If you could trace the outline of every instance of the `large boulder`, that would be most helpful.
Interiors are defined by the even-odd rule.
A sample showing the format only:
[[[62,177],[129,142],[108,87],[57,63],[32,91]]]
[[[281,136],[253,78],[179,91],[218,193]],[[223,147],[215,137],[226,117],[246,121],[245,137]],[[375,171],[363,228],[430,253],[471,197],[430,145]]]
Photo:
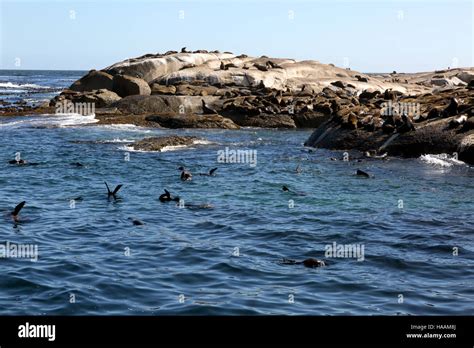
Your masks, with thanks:
[[[134,77],[125,75],[115,75],[113,79],[113,91],[116,92],[119,96],[124,97],[132,95],[151,95],[151,90],[147,82],[139,78]]]
[[[94,92],[96,93],[94,95],[95,99],[96,107],[106,107],[110,105],[115,102],[119,101],[122,98],[114,92],[104,89],[102,89]]]
[[[88,74],[72,84],[69,89],[73,91],[81,92],[97,90],[102,89],[113,90],[113,76],[107,73],[101,71],[91,70]]]

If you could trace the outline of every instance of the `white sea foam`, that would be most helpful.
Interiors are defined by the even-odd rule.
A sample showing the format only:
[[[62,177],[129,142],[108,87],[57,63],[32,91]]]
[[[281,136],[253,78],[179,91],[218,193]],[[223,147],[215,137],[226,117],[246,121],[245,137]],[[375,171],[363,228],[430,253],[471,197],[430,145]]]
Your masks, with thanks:
[[[179,150],[187,148],[189,148],[189,146],[185,145],[178,145],[174,146],[166,146],[161,149],[161,152],[166,152]]]
[[[457,159],[446,154],[428,154],[420,156],[420,160],[425,163],[436,166],[443,167],[451,167],[455,165],[465,165],[465,163]]]
[[[12,118],[0,119],[0,127],[10,127],[14,128],[23,127],[43,127],[47,128],[52,127],[66,127],[75,126],[94,123],[98,122],[94,115],[85,116],[78,114],[43,114],[45,115],[32,116],[30,117],[24,116]]]
[[[106,140],[103,142],[108,143],[132,143],[136,140],[126,139],[115,138],[111,140]]]
[[[202,139],[198,139],[193,142],[193,144],[200,145],[205,145],[214,144],[214,142],[207,140]]]
[[[100,125],[101,128],[109,129],[111,130],[130,131],[140,132],[149,133],[152,131],[143,127],[137,126],[133,124],[112,124],[110,125]]]
[[[34,84],[15,84],[11,82],[0,82],[0,88],[16,88],[16,89],[20,88],[37,89],[45,89],[52,88],[47,86],[42,86]]]

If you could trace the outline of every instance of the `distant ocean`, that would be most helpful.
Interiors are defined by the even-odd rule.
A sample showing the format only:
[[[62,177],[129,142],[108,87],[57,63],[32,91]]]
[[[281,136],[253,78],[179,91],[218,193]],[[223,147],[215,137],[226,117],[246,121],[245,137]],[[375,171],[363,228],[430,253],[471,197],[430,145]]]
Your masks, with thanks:
[[[34,70],[0,70],[0,100],[12,102],[23,100],[31,104],[37,104],[49,100],[66,87],[70,85],[79,78],[87,73],[86,71],[56,71]]]
[[[94,116],[53,115],[22,117],[0,117],[0,265],[0,315],[150,315],[171,314],[206,315],[273,314],[296,315],[471,315],[474,311],[474,170],[463,162],[432,155],[411,159],[332,161],[332,157],[342,159],[342,152],[319,149],[310,152],[303,145],[312,130],[273,130],[246,128],[238,131],[189,129],[183,130],[150,129],[128,125],[96,126]],[[0,71],[0,99],[8,101],[25,100],[32,103],[48,100],[85,73],[73,71]],[[135,140],[169,134],[193,135],[208,141],[166,152],[132,152],[128,146]],[[257,163],[218,163],[218,152],[226,149],[255,151]],[[213,209],[193,210],[158,201],[164,189],[192,204],[212,204]],[[299,265],[281,265],[283,257],[300,261],[310,257],[326,260],[327,267],[312,269]],[[12,246],[32,246],[38,259],[35,263],[12,253]],[[22,223],[14,224],[9,214],[20,201],[27,201],[21,213]],[[122,183],[118,201],[108,200],[104,180],[112,187]],[[178,166],[184,166],[194,174],[192,182],[179,181]],[[18,153],[22,158],[39,165],[22,167],[8,164]],[[357,169],[371,173],[371,179],[354,176]],[[197,175],[218,167],[215,177]],[[133,219],[144,221],[144,226],[133,226]],[[283,192],[282,185],[287,185],[291,192]],[[82,168],[71,164],[81,162]]]

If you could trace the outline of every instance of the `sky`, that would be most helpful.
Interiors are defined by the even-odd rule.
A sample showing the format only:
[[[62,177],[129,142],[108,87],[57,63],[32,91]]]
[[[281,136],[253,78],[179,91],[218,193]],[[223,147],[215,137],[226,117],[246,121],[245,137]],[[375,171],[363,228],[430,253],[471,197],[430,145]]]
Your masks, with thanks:
[[[0,69],[90,70],[103,68],[121,60],[146,54],[178,50],[185,46],[190,50],[201,49],[227,51],[240,54],[318,61],[365,72],[411,72],[430,71],[452,67],[474,66],[474,0],[272,0],[92,0],[74,1],[62,0],[0,0]]]

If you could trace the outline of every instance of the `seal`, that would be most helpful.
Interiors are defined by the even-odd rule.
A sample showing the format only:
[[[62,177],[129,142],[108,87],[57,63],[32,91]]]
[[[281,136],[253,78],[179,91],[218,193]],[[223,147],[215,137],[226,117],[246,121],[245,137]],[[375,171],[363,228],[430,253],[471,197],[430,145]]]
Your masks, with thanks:
[[[300,196],[305,196],[308,195],[304,192],[299,192],[291,190],[286,186],[284,185],[282,188],[283,191],[286,192],[292,193]]]
[[[117,200],[116,194],[117,194],[120,189],[123,185],[117,185],[114,190],[115,191],[111,191],[107,183],[104,181],[105,184],[107,188],[108,194],[108,196],[109,200],[111,196],[115,199],[113,200]]]
[[[132,224],[136,226],[141,226],[146,224],[143,221],[129,217],[129,218],[127,219],[132,220]]]
[[[416,130],[410,118],[404,112],[401,117],[401,121],[402,123],[396,129],[398,133],[405,133]]]
[[[367,173],[361,170],[357,169],[356,174],[358,176],[367,177],[365,178],[370,178],[370,175]]]
[[[26,203],[26,201],[23,201],[17,205],[11,213],[11,216],[14,222],[17,223],[19,222],[19,217],[18,217],[20,212]]]
[[[214,172],[215,174],[215,172],[218,168],[217,167],[212,169],[208,172],[210,173],[199,173],[200,176],[215,176]]]
[[[444,117],[456,116],[458,113],[458,108],[459,104],[456,98],[455,99],[454,97],[450,99],[450,104],[444,109],[442,113]]]
[[[159,196],[159,200],[162,202],[179,201],[179,197],[172,197],[169,191],[165,189],[164,188],[165,193]]]
[[[182,166],[177,169],[182,171],[181,174],[180,179],[183,181],[190,181],[192,180],[192,176],[191,172],[188,171],[183,167]]]
[[[202,98],[201,103],[202,101],[202,106],[203,114],[217,114],[217,111],[207,106],[204,100]]]
[[[326,266],[326,262],[322,260],[318,260],[314,258],[309,258],[302,261],[298,261],[290,259],[286,259],[284,258],[281,262],[282,264],[289,265],[294,265],[301,264],[308,268],[315,268],[322,267]]]

